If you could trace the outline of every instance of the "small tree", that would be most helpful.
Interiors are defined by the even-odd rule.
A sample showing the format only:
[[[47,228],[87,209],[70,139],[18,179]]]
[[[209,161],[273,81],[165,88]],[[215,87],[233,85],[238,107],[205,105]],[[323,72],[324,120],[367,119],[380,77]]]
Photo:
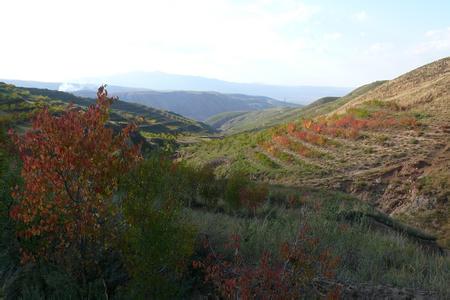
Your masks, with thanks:
[[[180,199],[184,192],[183,177],[190,174],[181,166],[164,157],[152,156],[141,163],[130,173],[126,176],[122,182],[124,194],[121,200],[125,232],[121,241],[121,245],[125,263],[131,279],[128,286],[128,297],[134,299],[147,299],[172,298],[179,295],[181,288],[180,278],[188,265],[188,259],[193,252],[195,231],[183,218]]]
[[[42,259],[60,264],[67,261],[68,253],[75,254],[72,258],[73,265],[89,262],[88,256],[98,251],[92,249],[92,245],[97,244],[112,218],[109,208],[118,184],[119,175],[128,170],[140,157],[139,147],[130,144],[129,135],[135,126],[129,125],[114,136],[112,129],[105,126],[109,116],[109,109],[113,99],[107,97],[106,89],[102,86],[99,90],[97,102],[84,111],[71,105],[59,116],[53,116],[46,107],[36,115],[33,121],[32,129],[20,137],[10,130],[10,135],[18,149],[23,165],[21,173],[24,183],[22,190],[18,188],[12,193],[16,203],[10,211],[10,217],[18,223],[17,235],[21,243],[22,263]]]
[[[242,204],[241,201],[241,191],[249,185],[250,183],[249,177],[245,173],[241,171],[235,171],[227,178],[225,187],[224,198],[226,204],[229,210],[236,210],[240,208]]]

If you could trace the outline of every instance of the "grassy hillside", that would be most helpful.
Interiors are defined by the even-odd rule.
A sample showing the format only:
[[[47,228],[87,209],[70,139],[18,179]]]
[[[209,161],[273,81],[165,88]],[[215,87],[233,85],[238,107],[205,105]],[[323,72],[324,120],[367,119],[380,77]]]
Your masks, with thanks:
[[[70,103],[83,107],[85,107],[94,103],[93,99],[77,97],[68,93],[53,90],[30,88],[21,88],[6,84],[0,82],[0,119],[14,123],[20,127],[27,126],[30,118],[36,109],[45,105],[49,106],[50,110],[56,113],[60,111]],[[205,124],[189,119],[177,114],[119,100],[112,104],[111,122],[117,125],[122,125],[132,121],[136,122],[139,126],[139,131],[145,136],[149,137],[162,134],[202,134],[214,132],[212,128]]]
[[[236,111],[233,111],[229,112],[225,112],[214,115],[205,120],[205,123],[217,129],[221,127],[224,123],[241,115],[248,113],[249,112]]]
[[[393,80],[388,81],[374,89],[358,96],[335,111],[338,113],[344,112],[350,108],[357,106],[365,102],[376,99],[386,102],[394,102],[403,109],[414,109],[429,113],[436,116],[444,116],[448,117],[449,113],[450,92],[449,88],[450,74],[450,56],[411,71]]]
[[[331,102],[338,100],[341,97],[333,97],[329,96],[331,97],[324,97],[317,100],[309,104],[308,107],[312,107],[317,106]]]
[[[201,121],[203,121],[216,114],[225,112],[236,111],[251,111],[264,109],[274,107],[295,107],[297,105],[276,100],[271,98],[260,96],[253,96],[238,94],[225,94],[214,92],[176,91],[148,91],[141,91],[119,92],[111,93],[126,101],[142,104],[147,106],[170,111]],[[78,91],[73,94],[92,97],[95,91]]]
[[[334,97],[329,97],[321,98],[310,104],[304,107],[296,108],[285,107],[283,108],[274,108],[242,114],[230,115],[220,115],[222,114],[212,117],[213,123],[207,123],[226,134],[232,134],[245,131],[257,130],[297,120],[301,117],[304,118],[310,118],[333,111],[337,108],[364,93],[376,87],[385,82],[386,81],[377,81],[358,88],[346,95],[340,98]]]
[[[216,173],[225,176],[238,169],[243,170],[259,180],[293,186],[312,186],[329,188],[354,194],[391,215],[439,235],[441,244],[450,245],[450,209],[449,205],[450,189],[450,161],[449,138],[450,129],[449,110],[450,59],[446,58],[413,71],[391,81],[374,83],[362,87],[335,101],[280,113],[285,124],[279,125],[255,132],[246,132],[186,148],[181,154],[189,161],[196,165],[210,164],[216,166]]]

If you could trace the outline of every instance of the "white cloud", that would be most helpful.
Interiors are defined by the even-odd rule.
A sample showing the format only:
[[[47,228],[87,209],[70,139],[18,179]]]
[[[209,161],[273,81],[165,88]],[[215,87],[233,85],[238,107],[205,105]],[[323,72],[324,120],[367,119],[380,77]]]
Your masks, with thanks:
[[[332,40],[334,41],[340,39],[342,37],[342,33],[340,32],[335,32],[331,33],[325,34],[324,38],[328,40]]]
[[[188,1],[180,0],[146,1],[133,0],[125,1],[107,0],[52,1],[15,0],[2,3],[2,11],[7,12],[0,19],[0,26],[3,40],[8,41],[8,47],[0,46],[0,77],[48,80],[69,80],[77,77],[137,70],[160,70],[177,73],[194,74],[240,80],[238,69],[257,61],[287,61],[297,56],[299,52],[310,44],[304,36],[285,37],[280,32],[284,26],[291,24],[305,24],[319,12],[318,6],[307,5],[293,0],[271,1],[258,0],[245,3],[222,0],[196,0]]]
[[[427,31],[424,35],[425,40],[420,43],[413,48],[411,52],[414,54],[419,55],[427,53],[450,51],[450,27],[446,27],[448,28],[432,30]]]
[[[362,22],[366,21],[368,19],[368,15],[366,11],[363,10],[358,12],[353,15],[353,19],[357,21]]]
[[[394,52],[392,51],[394,47],[395,46],[391,43],[387,42],[376,42],[371,44],[362,52],[369,57],[373,57],[374,56],[378,58],[389,56],[389,57],[393,55]]]

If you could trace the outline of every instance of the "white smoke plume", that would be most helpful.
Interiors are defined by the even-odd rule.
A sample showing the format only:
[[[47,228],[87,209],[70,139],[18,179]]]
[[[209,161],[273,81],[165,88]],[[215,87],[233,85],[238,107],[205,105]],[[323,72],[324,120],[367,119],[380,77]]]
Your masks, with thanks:
[[[78,91],[83,89],[83,85],[70,83],[62,83],[58,88],[59,91],[66,92],[73,92]]]

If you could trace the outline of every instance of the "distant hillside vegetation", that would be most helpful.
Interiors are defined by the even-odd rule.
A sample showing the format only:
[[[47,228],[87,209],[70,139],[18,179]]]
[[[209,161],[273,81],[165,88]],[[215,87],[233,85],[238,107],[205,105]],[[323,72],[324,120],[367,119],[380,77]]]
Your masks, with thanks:
[[[312,107],[320,105],[331,102],[335,101],[341,97],[323,97],[307,105],[307,107]]]
[[[78,97],[68,93],[46,89],[28,88],[21,88],[0,82],[0,119],[15,124],[20,127],[27,127],[32,116],[35,110],[45,105],[49,106],[50,110],[56,113],[62,110],[70,103],[83,107],[93,104],[95,100],[88,98]],[[122,125],[134,120],[139,126],[139,130],[144,134],[174,134],[211,133],[215,131],[208,125],[189,119],[177,114],[140,105],[117,100],[112,104],[111,122],[117,125]]]
[[[116,92],[112,94],[125,101],[136,103],[160,109],[171,111],[196,120],[203,121],[214,115],[225,112],[236,111],[252,111],[276,107],[294,107],[298,105],[275,100],[267,97],[259,96],[253,96],[238,94],[224,94],[213,92],[175,91],[131,91],[127,92]],[[95,91],[89,90],[74,91],[75,95],[92,97]]]
[[[384,83],[386,81],[377,81],[372,83],[362,86],[352,91],[348,94],[342,97],[327,97],[321,98],[306,106],[293,108],[292,107],[272,108],[259,111],[231,114],[220,114],[212,117],[205,122],[226,134],[232,134],[245,131],[258,130],[284,123],[296,120],[300,117],[309,118],[328,113],[332,111],[362,94]]]
[[[205,123],[211,126],[216,129],[219,128],[228,121],[237,117],[244,114],[249,113],[247,112],[238,111],[236,112],[225,112],[214,115],[205,120]]]

